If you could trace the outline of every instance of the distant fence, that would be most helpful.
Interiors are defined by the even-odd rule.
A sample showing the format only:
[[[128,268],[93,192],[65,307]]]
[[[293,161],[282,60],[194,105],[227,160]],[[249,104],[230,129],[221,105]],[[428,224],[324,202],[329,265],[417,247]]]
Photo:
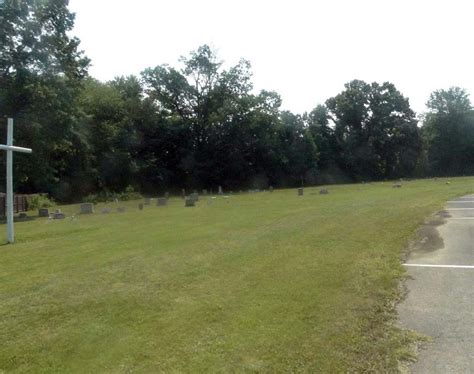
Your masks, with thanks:
[[[25,212],[28,210],[28,196],[30,195],[21,195],[15,194],[14,196],[13,207],[14,213]],[[5,217],[6,215],[6,194],[4,193],[0,193],[0,217]]]

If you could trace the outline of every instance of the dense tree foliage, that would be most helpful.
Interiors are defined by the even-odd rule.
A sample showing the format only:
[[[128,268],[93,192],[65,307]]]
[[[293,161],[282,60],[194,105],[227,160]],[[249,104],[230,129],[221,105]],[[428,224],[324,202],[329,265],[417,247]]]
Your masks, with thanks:
[[[447,90],[438,90],[432,93],[427,104],[428,109],[422,130],[426,146],[427,170],[432,175],[446,175],[453,176],[455,175],[474,174],[474,113],[467,92],[460,88],[454,87]]]
[[[34,156],[18,156],[15,160],[16,189],[25,192],[46,192],[63,201],[79,200],[91,193],[121,192],[131,186],[147,195],[182,189],[216,189],[220,185],[229,190],[307,185],[430,175],[474,174],[474,115],[467,93],[459,88],[435,91],[428,101],[428,111],[421,126],[405,97],[390,83],[368,83],[358,80],[347,83],[341,93],[301,115],[281,110],[281,97],[275,92],[263,90],[257,93],[253,89],[250,61],[242,60],[229,68],[205,45],[181,58],[179,67],[160,65],[146,69],[138,76],[119,77],[109,82],[100,82],[87,75],[89,61],[79,48],[79,39],[70,36],[75,16],[68,11],[68,0],[6,0],[0,11],[0,118],[5,124],[7,116],[16,118],[15,142],[34,148]],[[1,126],[1,137],[5,137],[5,126]]]
[[[338,147],[340,151],[340,161],[346,173],[357,179],[372,179],[391,178],[412,175],[421,149],[421,142],[415,113],[411,110],[407,99],[403,97],[393,84],[387,82],[380,85],[376,83],[368,84],[362,81],[355,80],[345,85],[346,89],[335,97],[328,100],[327,105],[335,125],[334,130]]]
[[[5,124],[8,116],[15,118],[16,125],[15,140],[34,148],[35,157],[18,157],[15,163],[15,171],[16,181],[21,183],[21,188],[28,191],[49,191],[60,197],[66,197],[88,171],[88,166],[80,162],[83,151],[79,108],[75,100],[81,88],[81,81],[86,74],[89,61],[78,48],[79,40],[68,35],[74,24],[74,17],[67,8],[67,0],[51,0],[47,1],[31,0],[16,1],[6,0],[1,9],[0,15],[0,117]],[[1,126],[3,139],[5,126]]]

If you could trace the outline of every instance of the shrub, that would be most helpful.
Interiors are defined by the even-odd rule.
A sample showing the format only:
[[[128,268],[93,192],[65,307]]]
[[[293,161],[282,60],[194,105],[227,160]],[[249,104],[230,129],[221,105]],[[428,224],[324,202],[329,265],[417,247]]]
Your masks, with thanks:
[[[141,199],[142,197],[140,193],[135,191],[133,187],[132,186],[128,186],[125,191],[122,192],[117,195],[118,200],[123,201],[134,200]]]
[[[117,193],[111,192],[107,190],[102,191],[97,194],[91,194],[87,196],[83,199],[83,202],[96,204],[100,202],[111,202],[117,199],[121,201],[124,201],[141,199],[142,197],[140,193],[136,192],[132,186],[128,186],[123,192]]]
[[[49,198],[45,195],[41,195],[37,194],[39,195],[34,195],[30,196],[27,198],[28,202],[28,208],[31,210],[35,210],[41,208],[47,208],[51,207],[55,205],[55,202],[51,199]]]

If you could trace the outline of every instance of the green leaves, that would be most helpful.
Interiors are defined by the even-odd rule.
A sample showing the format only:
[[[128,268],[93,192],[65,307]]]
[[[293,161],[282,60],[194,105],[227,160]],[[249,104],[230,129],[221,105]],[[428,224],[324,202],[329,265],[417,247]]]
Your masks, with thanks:
[[[19,158],[15,164],[16,180],[28,180],[22,187],[24,191],[51,191],[58,180],[64,180],[73,175],[80,175],[86,171],[75,160],[81,153],[76,150],[83,138],[79,136],[80,115],[76,101],[83,79],[86,75],[89,61],[78,48],[79,40],[69,35],[74,23],[74,16],[67,8],[68,0],[28,0],[22,1],[6,0],[0,15],[0,118],[14,117],[16,122],[15,139],[35,149],[35,157],[28,160]]]
[[[410,108],[408,101],[391,83],[386,82],[381,85],[375,82],[370,85],[357,79],[345,85],[346,89],[335,97],[331,98],[326,102],[330,116],[334,122],[336,140],[344,155],[342,159],[343,166],[357,179],[371,179],[390,178],[411,175],[415,169],[418,155],[421,149],[421,144],[415,114]],[[408,160],[406,154],[414,155]]]
[[[474,173],[474,167],[472,161],[474,154],[474,113],[467,93],[464,89],[457,87],[452,87],[446,90],[437,90],[432,93],[427,104],[429,111],[426,116],[423,127],[423,133],[428,161],[428,171],[435,175],[451,175],[470,174]]]

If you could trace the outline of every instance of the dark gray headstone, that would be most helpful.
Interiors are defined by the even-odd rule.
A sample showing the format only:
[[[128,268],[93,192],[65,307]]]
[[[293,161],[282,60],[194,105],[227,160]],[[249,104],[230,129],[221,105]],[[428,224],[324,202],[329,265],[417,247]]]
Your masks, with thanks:
[[[108,214],[110,213],[110,209],[108,208],[102,208],[101,211],[102,214]]]
[[[157,200],[157,204],[155,205],[159,206],[163,206],[167,205],[167,199],[165,198],[158,198]]]
[[[328,189],[324,188],[322,188],[321,190],[320,188],[319,194],[323,195],[328,194],[329,194],[329,193]]]
[[[144,205],[142,204],[144,203],[139,203],[138,205],[138,209],[141,210],[143,210]]]
[[[186,197],[186,193],[185,189],[182,189],[182,198],[185,199]]]
[[[55,219],[65,219],[65,214],[61,212],[61,209],[56,209],[56,210],[53,217]]]
[[[199,201],[199,195],[196,193],[191,193],[189,197],[193,199],[195,202]]]
[[[27,218],[27,213],[23,212],[22,212],[20,213],[19,214],[18,219],[22,220],[26,220],[28,217]]]
[[[398,183],[396,183],[392,185],[392,188],[401,188],[402,186],[402,184]]]
[[[164,197],[165,199],[169,199],[169,192],[165,192]]]
[[[203,195],[207,195],[208,194],[207,189],[203,189],[202,192]]]
[[[195,205],[195,200],[191,197],[189,197],[185,199],[185,207],[194,207]]]
[[[41,217],[49,217],[49,212],[48,208],[39,208],[38,211],[38,216]]]
[[[221,195],[223,194],[222,186],[219,186],[218,189],[218,194]]]
[[[304,189],[302,188],[298,188],[298,196],[303,196],[304,192]]]
[[[273,192],[273,186],[270,186],[269,188],[269,192]]]
[[[93,204],[91,203],[83,203],[81,204],[80,205],[80,214],[92,214],[93,212]]]
[[[125,207],[118,207],[117,210],[120,214],[121,213],[125,212]]]

